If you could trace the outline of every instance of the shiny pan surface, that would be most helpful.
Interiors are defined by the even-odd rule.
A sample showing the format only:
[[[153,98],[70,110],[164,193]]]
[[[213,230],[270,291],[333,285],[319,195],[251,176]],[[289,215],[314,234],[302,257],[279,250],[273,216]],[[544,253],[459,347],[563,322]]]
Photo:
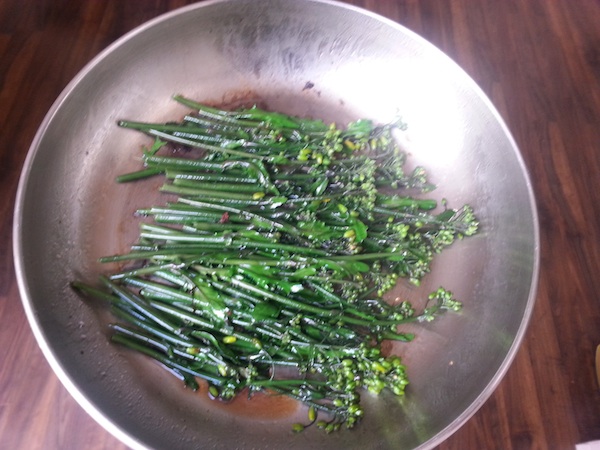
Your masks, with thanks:
[[[14,226],[15,262],[23,303],[36,338],[57,375],[80,404],[104,427],[133,448],[263,448],[316,449],[335,448],[386,449],[431,448],[461,426],[491,394],[513,360],[533,309],[538,271],[539,234],[534,199],[526,169],[514,141],[495,108],[471,79],[455,63],[428,42],[398,24],[350,6],[324,1],[237,0],[200,3],[166,14],[134,30],[101,53],[68,85],[47,115],[32,144],[18,190]],[[439,257],[420,288],[400,287],[413,300],[443,284],[464,303],[463,311],[410,329],[418,335],[414,342],[397,348],[408,366],[411,383],[402,402],[385,394],[376,399],[364,394],[366,417],[356,429],[327,435],[315,428],[293,435],[290,424],[305,417],[305,411],[290,403],[274,401],[250,410],[246,405],[220,405],[190,391],[155,364],[107,342],[107,312],[93,303],[83,301],[68,286],[73,279],[94,280],[97,273],[108,270],[97,263],[97,257],[127,250],[138,232],[132,211],[155,201],[143,193],[153,182],[116,185],[115,176],[139,167],[139,147],[150,142],[142,135],[116,127],[117,120],[166,121],[187,112],[170,98],[175,93],[216,105],[255,101],[271,109],[344,123],[362,116],[386,123],[399,113],[410,126],[402,142],[410,154],[409,163],[423,165],[438,188],[432,196],[451,199],[450,207],[470,203],[480,217],[481,233],[456,244]]]

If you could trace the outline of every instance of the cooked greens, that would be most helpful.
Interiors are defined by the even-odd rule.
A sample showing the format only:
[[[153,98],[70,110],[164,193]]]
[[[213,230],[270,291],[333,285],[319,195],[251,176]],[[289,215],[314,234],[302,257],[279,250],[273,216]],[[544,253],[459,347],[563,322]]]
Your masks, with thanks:
[[[121,183],[157,175],[166,177],[161,190],[170,195],[171,202],[137,211],[147,219],[141,226],[139,240],[128,253],[101,258],[105,262],[124,261],[124,271],[101,277],[101,288],[76,282],[73,287],[109,302],[118,322],[112,325],[112,340],[154,358],[196,390],[199,378],[208,381],[209,392],[214,398],[229,399],[243,391],[284,394],[304,402],[309,408],[309,421],[328,431],[354,426],[363,414],[359,393],[364,389],[376,394],[386,389],[400,396],[409,382],[399,356],[383,354],[380,344],[385,340],[410,341],[414,336],[397,329],[403,323],[433,319],[440,310],[458,310],[461,304],[443,287],[430,294],[426,308],[417,313],[409,301],[390,301],[383,296],[403,277],[416,285],[428,271],[433,257],[457,239],[477,233],[477,220],[468,204],[455,210],[422,195],[432,189],[422,168],[405,172],[406,155],[399,147],[393,133],[406,127],[401,121],[379,126],[362,119],[343,127],[254,108],[225,111],[176,96],[176,100],[195,111],[176,123],[157,124],[122,121],[118,125],[152,135],[156,143],[142,154],[144,168],[117,178]],[[296,424],[293,430],[300,431],[308,425]],[[165,148],[179,148],[179,152],[166,153]],[[199,148],[198,156],[186,151]],[[317,410],[326,413],[319,420]]]

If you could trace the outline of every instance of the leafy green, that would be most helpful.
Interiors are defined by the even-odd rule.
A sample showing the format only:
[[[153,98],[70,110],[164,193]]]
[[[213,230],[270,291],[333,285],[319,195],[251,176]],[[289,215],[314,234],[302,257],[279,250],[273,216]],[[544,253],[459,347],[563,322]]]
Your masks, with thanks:
[[[399,331],[399,324],[431,320],[444,310],[459,310],[461,304],[443,287],[431,294],[423,311],[417,314],[409,301],[390,303],[383,297],[402,277],[417,285],[428,272],[433,257],[457,239],[477,233],[478,223],[470,206],[449,210],[445,200],[440,211],[436,200],[408,195],[412,189],[428,192],[431,188],[421,167],[408,174],[404,170],[405,155],[391,133],[406,126],[400,122],[377,126],[370,120],[357,120],[343,129],[316,120],[293,117],[256,108],[224,111],[177,96],[175,100],[196,110],[178,123],[156,124],[122,121],[118,124],[156,137],[153,145],[142,153],[143,169],[118,178],[120,183],[163,174],[166,180],[160,190],[176,196],[174,201],[137,211],[147,219],[141,226],[139,242],[128,253],[101,258],[103,262],[129,261],[129,268],[101,279],[102,290],[76,281],[74,288],[110,303],[118,322],[112,325],[112,340],[156,359],[193,389],[198,389],[197,378],[207,380],[211,396],[228,400],[245,389],[252,393],[268,390],[294,397],[309,406],[309,421],[328,431],[354,426],[363,414],[360,399],[361,389],[377,394],[385,390],[401,396],[408,382],[404,365],[397,355],[384,355],[380,345],[385,340],[411,341],[413,335]],[[167,153],[169,145],[199,150],[201,155]],[[327,414],[327,420],[317,420],[317,410]],[[300,432],[306,426],[298,423],[293,429]]]

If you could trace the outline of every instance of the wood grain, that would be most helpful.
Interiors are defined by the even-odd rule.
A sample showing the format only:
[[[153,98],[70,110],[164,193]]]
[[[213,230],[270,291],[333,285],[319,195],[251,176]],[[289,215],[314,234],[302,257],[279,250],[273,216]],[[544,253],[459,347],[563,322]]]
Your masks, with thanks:
[[[480,410],[438,449],[572,449],[576,443],[600,438],[600,390],[594,374],[595,347],[600,343],[600,2],[596,0],[402,0],[392,1],[359,0],[347,2],[367,8],[403,24],[429,40],[458,62],[477,82],[501,112],[520,147],[531,176],[539,208],[542,253],[539,291],[533,318],[520,351],[502,383]],[[37,128],[60,91],[92,57],[120,36],[145,21],[190,2],[161,0],[3,0],[0,4],[0,254],[0,426],[0,449],[117,449],[126,448],[94,422],[59,384],[34,341],[20,302],[13,269],[11,241],[12,213],[19,173]]]

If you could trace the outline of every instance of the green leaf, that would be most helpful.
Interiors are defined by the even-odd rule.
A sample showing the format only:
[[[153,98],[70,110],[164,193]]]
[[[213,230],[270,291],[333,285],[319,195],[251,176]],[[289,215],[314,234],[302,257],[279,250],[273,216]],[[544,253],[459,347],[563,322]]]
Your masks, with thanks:
[[[359,272],[365,273],[371,270],[371,268],[367,263],[360,261],[348,261],[344,263],[346,268],[352,273],[355,274]]]
[[[253,309],[251,315],[255,320],[259,321],[263,321],[269,319],[274,319],[280,314],[281,308],[275,304],[268,302],[261,302],[256,305]]]
[[[310,239],[321,240],[326,240],[330,239],[337,234],[335,230],[333,230],[322,221],[313,221],[309,222],[298,222],[298,228],[306,237]]]
[[[363,222],[356,218],[351,218],[350,223],[351,228],[353,229],[355,234],[354,239],[355,242],[358,243],[362,242],[366,238],[368,234],[367,232],[368,228]]]
[[[167,142],[163,141],[162,141],[157,137],[154,142],[151,148],[150,149],[146,148],[144,149],[144,153],[147,155],[152,156],[156,154],[161,148],[167,144]]]
[[[277,196],[269,198],[269,208],[274,209],[275,209],[283,205],[287,202],[287,198],[283,196]]]
[[[328,178],[324,177],[319,179],[312,184],[310,188],[314,193],[315,196],[319,196],[323,194],[327,188],[329,184],[329,182]]]

